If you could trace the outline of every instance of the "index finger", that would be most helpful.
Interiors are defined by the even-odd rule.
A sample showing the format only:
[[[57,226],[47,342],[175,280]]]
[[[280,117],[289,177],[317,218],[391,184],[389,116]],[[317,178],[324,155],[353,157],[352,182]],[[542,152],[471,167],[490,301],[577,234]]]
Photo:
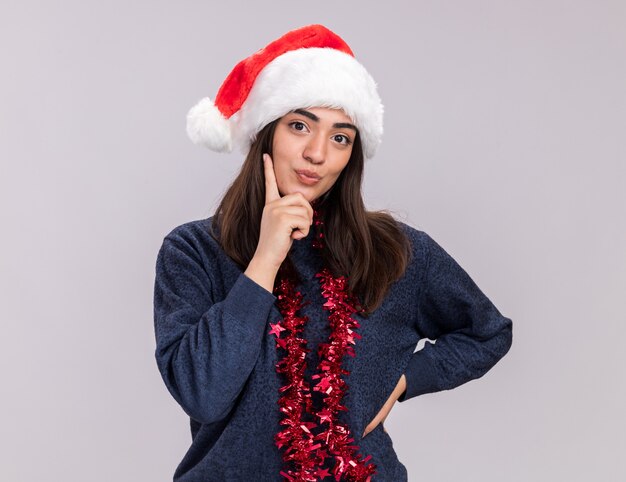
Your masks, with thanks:
[[[277,185],[273,166],[273,162],[269,154],[265,153],[263,155],[264,162],[265,184],[266,196],[265,203],[268,204],[268,203],[281,198]]]

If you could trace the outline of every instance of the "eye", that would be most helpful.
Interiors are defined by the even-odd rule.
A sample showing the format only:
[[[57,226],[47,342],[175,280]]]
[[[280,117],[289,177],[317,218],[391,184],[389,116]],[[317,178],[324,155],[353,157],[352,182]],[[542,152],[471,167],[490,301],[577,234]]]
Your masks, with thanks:
[[[347,146],[348,144],[349,146],[352,142],[350,138],[342,134],[341,134],[333,136],[336,139],[340,139],[338,142]],[[341,140],[342,138],[343,140],[343,141]]]
[[[288,124],[288,125],[294,129],[298,131],[303,132],[307,125],[300,121],[293,121]]]

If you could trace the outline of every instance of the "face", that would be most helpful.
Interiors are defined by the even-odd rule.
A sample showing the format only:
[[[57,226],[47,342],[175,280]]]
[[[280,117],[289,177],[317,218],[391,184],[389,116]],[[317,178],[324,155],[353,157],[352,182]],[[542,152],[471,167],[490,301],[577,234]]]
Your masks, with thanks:
[[[273,141],[273,163],[278,188],[281,195],[301,192],[310,203],[330,190],[349,161],[357,131],[351,120],[343,110],[317,107],[313,108],[298,109],[283,116],[276,125]],[[313,178],[297,171],[307,171]]]

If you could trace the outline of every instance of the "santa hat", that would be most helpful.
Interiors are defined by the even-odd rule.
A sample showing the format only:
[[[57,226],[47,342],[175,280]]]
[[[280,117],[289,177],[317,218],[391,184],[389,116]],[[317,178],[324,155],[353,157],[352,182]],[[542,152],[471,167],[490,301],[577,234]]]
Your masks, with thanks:
[[[351,49],[343,39],[322,25],[309,25],[290,31],[238,63],[223,82],[213,102],[209,97],[202,98],[187,114],[187,134],[194,143],[203,145],[216,152],[231,152],[236,145],[242,153],[246,154],[259,131],[267,124],[298,108],[315,107],[341,108],[358,128],[366,158],[373,158],[382,136],[383,105],[377,92],[377,84],[365,69],[356,59]]]

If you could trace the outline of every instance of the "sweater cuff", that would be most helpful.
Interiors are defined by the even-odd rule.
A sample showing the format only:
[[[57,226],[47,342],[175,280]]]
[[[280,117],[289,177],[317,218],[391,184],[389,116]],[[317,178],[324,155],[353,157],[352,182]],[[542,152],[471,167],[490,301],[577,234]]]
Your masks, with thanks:
[[[406,386],[406,390],[398,399],[399,402],[403,402],[419,395],[439,391],[437,383],[438,378],[432,358],[423,349],[413,353],[405,369]]]
[[[249,320],[258,318],[260,314],[267,315],[277,298],[276,296],[247,276],[242,272],[230,290],[225,300],[224,310],[237,320]]]

